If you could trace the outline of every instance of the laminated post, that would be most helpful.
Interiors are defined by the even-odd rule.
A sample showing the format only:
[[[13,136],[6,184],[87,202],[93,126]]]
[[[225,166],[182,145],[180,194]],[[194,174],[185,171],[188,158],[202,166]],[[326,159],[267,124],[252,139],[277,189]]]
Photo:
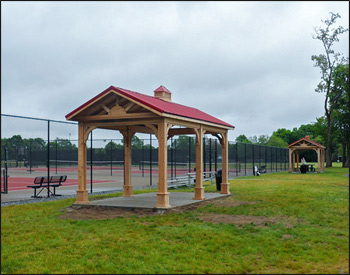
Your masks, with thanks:
[[[124,191],[123,195],[126,197],[129,197],[133,195],[133,190],[131,173],[132,159],[132,152],[131,147],[132,141],[132,137],[134,134],[134,132],[131,132],[129,129],[125,131],[119,131],[122,133],[124,140],[124,185],[123,187]]]
[[[158,134],[157,136],[159,145],[158,156],[158,184],[157,203],[156,208],[170,208],[169,199],[169,193],[167,190],[167,145],[168,125],[165,119],[162,119],[158,124]]]
[[[78,147],[78,183],[77,198],[76,203],[79,204],[87,204],[89,203],[88,198],[88,193],[86,183],[86,165],[87,159],[86,146],[85,131],[85,127],[83,123],[79,122],[78,127],[79,144]]]
[[[193,200],[203,200],[205,199],[204,195],[203,178],[203,146],[203,138],[204,134],[203,133],[204,131],[201,125],[198,129],[195,129],[196,135],[196,184],[194,190],[195,192]]]
[[[289,173],[292,173],[292,158],[293,150],[291,149],[289,149]]]
[[[230,194],[228,178],[228,131],[226,130],[222,135],[222,179],[221,190],[221,194]]]

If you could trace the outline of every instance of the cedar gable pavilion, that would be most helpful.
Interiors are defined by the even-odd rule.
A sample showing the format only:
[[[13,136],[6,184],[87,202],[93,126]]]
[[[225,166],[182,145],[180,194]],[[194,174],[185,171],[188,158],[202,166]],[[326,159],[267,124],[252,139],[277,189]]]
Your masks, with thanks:
[[[157,203],[156,208],[169,208],[169,192],[167,192],[167,140],[176,135],[192,134],[196,136],[196,183],[193,200],[204,200],[203,173],[203,134],[210,134],[218,138],[222,147],[222,175],[221,194],[230,194],[228,178],[228,131],[235,127],[197,109],[174,103],[171,99],[171,92],[162,85],[154,91],[154,96],[150,96],[117,87],[111,86],[65,116],[67,120],[78,121],[79,133],[78,162],[78,175],[79,179],[76,204],[88,204],[88,194],[86,182],[87,140],[91,131],[97,128],[117,130],[124,136],[124,196],[133,196],[133,189],[131,178],[131,139],[136,132],[153,134],[157,137],[159,145],[159,158]]]
[[[299,171],[299,152],[303,150],[312,150],[316,151],[317,155],[318,164],[317,171],[319,173],[321,173],[325,171],[325,165],[324,167],[325,159],[325,151],[326,147],[316,142],[311,140],[309,136],[308,135],[296,141],[291,144],[288,145],[289,151],[289,173],[293,172],[294,171]]]

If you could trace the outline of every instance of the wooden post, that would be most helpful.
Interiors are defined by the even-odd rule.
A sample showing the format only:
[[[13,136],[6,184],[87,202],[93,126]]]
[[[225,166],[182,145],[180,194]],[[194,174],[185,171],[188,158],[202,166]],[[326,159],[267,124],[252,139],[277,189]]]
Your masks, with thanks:
[[[79,122],[78,129],[79,140],[78,149],[78,183],[77,198],[76,203],[79,204],[87,204],[89,203],[88,198],[88,192],[86,184],[86,168],[87,154],[86,149],[85,130],[85,125]]]
[[[297,171],[299,171],[299,149],[297,152]]]
[[[134,133],[128,130],[126,131],[119,131],[122,133],[124,140],[124,184],[123,188],[124,190],[124,196],[128,197],[133,195],[133,190],[131,173],[132,163],[132,137]]]
[[[163,119],[158,125],[158,135],[157,135],[159,146],[158,168],[159,167],[158,174],[159,172],[158,179],[158,184],[157,203],[156,208],[170,208],[169,199],[169,192],[167,192],[167,141],[168,127],[167,122]]]
[[[193,200],[203,200],[205,199],[204,195],[203,178],[203,129],[201,125],[199,129],[195,129],[196,137],[196,184],[194,190],[195,192]]]
[[[290,147],[289,152],[289,173],[290,173],[294,172],[292,170],[292,157],[293,151]]]
[[[318,148],[317,151],[318,168],[317,172],[320,173],[322,171],[321,162],[321,153],[320,151],[322,150]]]
[[[325,149],[320,149],[321,151],[321,162],[322,172],[326,171],[325,170]]]
[[[293,165],[292,163],[293,169],[294,172],[295,170],[295,153],[297,152],[293,151],[293,156],[292,154],[293,160]]]
[[[228,132],[227,129],[223,135],[222,142],[222,175],[221,194],[230,194],[228,178]]]

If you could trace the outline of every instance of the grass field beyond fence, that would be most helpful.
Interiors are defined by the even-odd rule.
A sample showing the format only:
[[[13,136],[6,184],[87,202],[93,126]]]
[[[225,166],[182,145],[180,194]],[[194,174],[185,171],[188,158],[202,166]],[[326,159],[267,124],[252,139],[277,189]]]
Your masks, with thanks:
[[[43,203],[9,206],[1,208],[1,272],[22,274],[31,273],[104,273],[270,273],[329,273],[334,274],[349,273],[349,178],[345,176],[350,170],[341,168],[328,168],[324,174],[290,174],[286,172],[264,174],[258,177],[237,178],[230,181],[232,196],[223,203],[219,203],[220,199],[193,210],[176,213],[140,217],[136,215],[112,219],[98,220],[72,220],[59,218],[75,200],[67,199]],[[215,185],[205,187],[205,192],[216,192]],[[212,222],[202,217],[211,217],[223,222]],[[259,219],[266,221],[262,224],[256,223]],[[251,223],[238,222],[252,219]]]

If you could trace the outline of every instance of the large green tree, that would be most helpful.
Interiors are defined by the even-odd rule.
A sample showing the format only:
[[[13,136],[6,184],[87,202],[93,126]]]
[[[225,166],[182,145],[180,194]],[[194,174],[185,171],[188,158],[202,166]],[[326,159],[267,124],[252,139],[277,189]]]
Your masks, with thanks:
[[[239,135],[238,137],[237,135],[235,142],[238,143],[253,143],[244,135]]]
[[[349,167],[350,136],[350,103],[349,80],[349,64],[341,64],[336,67],[334,71],[334,83],[333,90],[330,97],[330,101],[334,106],[334,114],[333,114],[336,131],[336,136],[342,146],[342,155],[343,167]]]
[[[334,86],[334,69],[340,64],[344,63],[344,59],[341,53],[335,52],[333,48],[335,42],[339,42],[339,36],[349,30],[342,27],[343,26],[333,27],[337,19],[342,17],[338,14],[331,13],[331,19],[321,20],[325,25],[325,28],[319,27],[314,29],[316,34],[313,38],[321,41],[323,45],[324,49],[324,53],[317,55],[312,55],[311,59],[314,61],[314,66],[320,68],[321,76],[321,80],[316,89],[314,91],[325,94],[324,108],[327,121],[327,143],[326,164],[327,168],[332,166],[332,162],[331,158],[332,154],[332,116],[333,110],[330,100],[333,84]]]

